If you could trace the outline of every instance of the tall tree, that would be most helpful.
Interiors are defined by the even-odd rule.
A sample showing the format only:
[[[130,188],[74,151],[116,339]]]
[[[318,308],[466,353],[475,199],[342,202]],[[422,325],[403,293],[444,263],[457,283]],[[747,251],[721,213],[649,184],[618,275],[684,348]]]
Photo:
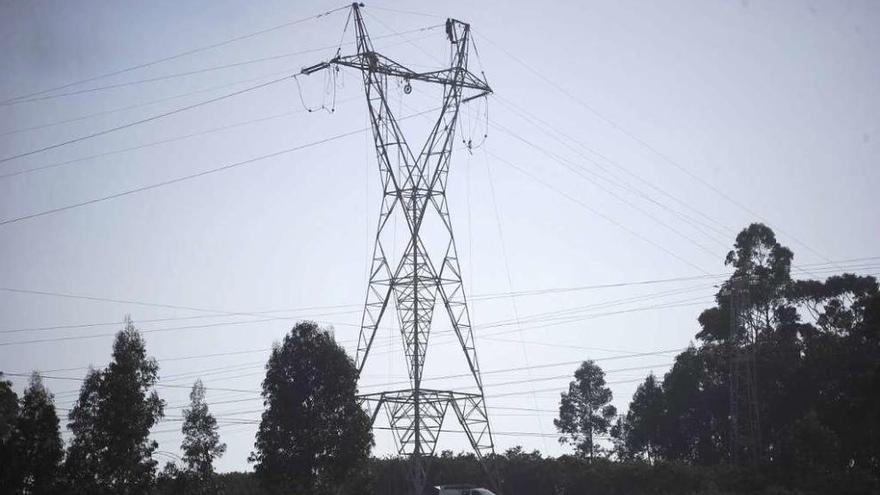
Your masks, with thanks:
[[[554,425],[561,434],[560,443],[569,443],[575,446],[577,454],[592,459],[597,451],[595,439],[598,435],[607,434],[617,410],[609,403],[612,398],[612,391],[607,387],[602,369],[592,361],[584,361],[574,374],[574,380],[570,382],[568,391],[561,394],[559,410],[559,418],[554,420]]]
[[[723,283],[716,296],[717,306],[704,311],[698,319],[702,329],[696,337],[707,342],[726,341],[730,332],[730,299],[728,295],[733,287],[735,278],[745,282],[745,289],[748,295],[749,324],[758,335],[771,330],[774,325],[778,323],[776,309],[783,305],[792,281],[790,275],[793,256],[792,251],[778,242],[772,229],[761,223],[753,223],[738,234],[733,249],[726,255],[725,264],[734,267],[734,272],[728,280]]]
[[[664,377],[662,387],[665,416],[661,424],[661,434],[662,444],[658,446],[657,453],[666,459],[706,465],[720,462],[726,458],[728,423],[727,355],[724,346],[707,344],[700,348],[690,347],[676,357],[673,367]]]
[[[19,401],[10,381],[4,379],[0,371],[0,467],[0,493],[14,493],[21,488],[22,479],[18,453],[19,437],[17,430],[17,424],[19,412]]]
[[[301,322],[296,325],[280,344],[275,345],[267,364],[262,393],[265,407],[250,460],[256,463],[255,471],[271,493],[294,493],[331,494],[347,478],[365,464],[372,444],[369,419],[356,400],[357,371],[352,361],[327,330],[320,329],[314,322]]]
[[[214,460],[222,456],[226,449],[226,445],[220,441],[216,419],[209,411],[205,398],[205,389],[201,380],[197,380],[194,384],[190,394],[190,407],[183,410],[184,422],[182,428],[184,438],[181,446],[188,480],[188,493],[210,493],[216,491],[213,481],[214,471],[213,464]]]
[[[72,491],[79,493],[114,493],[137,494],[148,493],[154,481],[157,462],[151,458],[158,444],[149,439],[149,431],[163,416],[164,403],[158,396],[154,388],[158,378],[158,365],[154,359],[147,356],[145,342],[130,319],[126,317],[125,328],[115,336],[111,364],[103,371],[90,370],[81,388],[79,398],[69,415],[69,427],[74,435],[68,452],[67,469],[72,485]]]
[[[625,446],[627,451],[634,454],[644,452],[649,460],[653,460],[662,441],[662,432],[665,409],[663,391],[652,372],[638,387],[629,406],[626,418]]]
[[[747,325],[755,332],[756,341],[738,343],[754,357],[757,376],[754,399],[759,411],[759,447],[766,455],[761,458],[793,479],[855,479],[867,472],[880,481],[880,397],[876,392],[880,386],[880,293],[875,277],[844,274],[829,276],[825,281],[791,279],[793,253],[778,242],[771,228],[754,223],[741,231],[725,261],[746,284]],[[715,307],[703,311],[698,320],[702,330],[696,336],[702,343],[678,355],[672,368],[664,377],[662,385],[663,410],[658,457],[696,464],[715,464],[726,460],[730,451],[730,344],[727,340],[731,326],[729,298],[720,290]],[[630,425],[647,416],[635,397],[624,428],[631,436],[637,430]],[[731,288],[733,277],[722,288]]]
[[[18,452],[23,478],[23,492],[35,495],[54,493],[60,487],[60,464],[63,457],[63,446],[60,434],[59,421],[56,412],[53,395],[44,387],[39,374],[34,372],[21,400],[21,406],[18,421],[18,433],[21,440]]]

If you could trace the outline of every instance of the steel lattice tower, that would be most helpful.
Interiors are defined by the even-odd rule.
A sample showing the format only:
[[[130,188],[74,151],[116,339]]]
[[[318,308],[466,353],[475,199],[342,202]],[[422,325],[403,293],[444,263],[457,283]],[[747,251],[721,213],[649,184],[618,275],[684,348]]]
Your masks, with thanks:
[[[446,196],[447,181],[460,104],[492,93],[485,80],[468,70],[470,25],[450,18],[445,24],[451,57],[449,68],[428,72],[416,72],[374,50],[360,10],[363,4],[354,3],[351,12],[356,38],[356,54],[338,55],[330,60],[304,69],[303,75],[326,69],[350,68],[359,71],[362,75],[383,192],[356,358],[358,373],[363,370],[377,331],[390,305],[396,306],[411,387],[360,396],[373,422],[384,408],[400,455],[411,458],[411,480],[414,493],[420,493],[426,481],[424,457],[433,455],[444,419],[450,408],[461,425],[479,461],[494,449],[463,281]],[[478,392],[471,393],[422,387],[423,370],[435,304],[439,298],[468,363]],[[414,82],[441,85],[442,100],[437,118],[418,154],[414,153],[402,131],[388,101],[389,80],[404,83],[407,94]],[[403,216],[408,232],[403,253],[398,260],[390,259],[387,239],[383,240],[394,215]],[[429,215],[441,221],[441,239],[423,237],[421,228]],[[445,254],[441,258],[431,259],[428,243]]]
[[[737,276],[732,279],[728,290],[730,311],[729,360],[730,450],[731,462],[735,464],[746,463],[757,465],[761,459],[760,419],[757,392],[757,377],[756,354],[758,346],[756,327],[753,320],[750,297],[750,283],[746,276]]]

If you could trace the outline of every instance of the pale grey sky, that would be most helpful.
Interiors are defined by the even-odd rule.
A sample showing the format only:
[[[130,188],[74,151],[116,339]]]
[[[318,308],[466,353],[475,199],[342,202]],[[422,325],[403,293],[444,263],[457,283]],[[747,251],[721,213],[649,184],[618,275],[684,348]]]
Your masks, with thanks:
[[[626,357],[631,354],[684,348],[694,338],[698,311],[710,305],[717,276],[657,284],[499,297],[492,294],[718,274],[735,233],[751,221],[765,220],[812,274],[827,277],[834,261],[880,256],[878,193],[880,137],[880,5],[871,1],[638,1],[366,3],[366,21],[378,49],[417,68],[436,65],[448,55],[442,29],[385,36],[439,24],[446,15],[473,23],[481,65],[497,96],[488,100],[489,139],[472,153],[456,149],[448,195],[472,311],[499,451],[518,444],[555,455],[566,451],[553,436],[553,410],[575,364],[502,371],[600,358],[619,408],[625,408],[640,378],[667,370],[675,352]],[[230,418],[259,418],[258,390],[267,349],[298,319],[311,318],[335,325],[337,338],[353,351],[379,199],[377,164],[367,134],[358,135],[166,187],[0,226],[0,287],[130,301],[126,303],[0,291],[0,366],[4,372],[52,371],[48,381],[60,408],[70,408],[86,365],[105,366],[118,322],[131,313],[161,365],[162,384],[188,386],[201,375],[229,448],[218,469],[246,470],[255,426],[231,424]],[[362,128],[367,120],[358,74],[346,73],[338,80],[336,113],[304,113],[295,82],[288,81],[114,133],[0,163],[0,176],[258,119],[263,120],[193,137],[0,178],[0,221],[134,189]],[[52,2],[0,1],[0,100],[40,91],[243,35],[341,6],[330,2],[264,1]],[[335,53],[330,48],[295,56],[68,96],[0,106],[0,159],[173,110],[298,71]],[[137,70],[56,91],[71,92],[337,45],[346,19],[342,12]],[[400,344],[386,328],[363,377],[364,392],[405,377]],[[447,334],[438,333],[429,352],[425,378],[465,372]],[[411,96],[392,90],[399,115],[435,106],[430,88],[417,87]],[[480,140],[486,126],[484,103],[473,103],[463,114],[464,135]],[[178,452],[180,423],[165,421],[155,429],[162,451]],[[165,386],[169,418],[179,417],[188,391]],[[302,84],[306,103],[320,104],[323,76],[313,76]],[[836,264],[863,273],[880,272],[876,259]],[[461,434],[443,436],[439,448],[465,449]],[[221,314],[271,310],[277,321]],[[393,451],[389,435],[379,432],[375,454]],[[459,378],[431,382],[437,386],[468,386]],[[417,138],[425,123],[415,118],[406,124]],[[448,328],[441,313],[434,314],[439,333]],[[435,17],[384,10],[380,7],[440,15]],[[253,351],[210,358],[201,355]],[[26,380],[13,378],[19,392]]]

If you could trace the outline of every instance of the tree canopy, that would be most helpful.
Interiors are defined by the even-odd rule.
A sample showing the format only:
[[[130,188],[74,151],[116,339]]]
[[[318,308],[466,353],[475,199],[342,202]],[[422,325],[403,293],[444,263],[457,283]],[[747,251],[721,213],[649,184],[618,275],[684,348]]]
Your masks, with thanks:
[[[357,371],[351,359],[334,340],[331,333],[310,322],[303,322],[296,325],[280,344],[275,346],[267,364],[262,393],[265,407],[256,437],[255,449],[251,456],[257,474],[271,493],[332,494],[339,484],[364,465],[372,445],[369,419],[356,400]]]
[[[561,393],[558,419],[554,419],[554,424],[561,435],[559,442],[572,444],[579,455],[592,459],[597,452],[596,436],[607,434],[616,415],[616,408],[609,404],[612,398],[612,391],[607,387],[602,369],[592,361],[584,361],[575,372],[574,380],[570,382],[568,391]]]
[[[730,321],[729,290],[736,276],[746,281],[748,322],[755,334],[754,342],[735,343],[754,355],[761,462],[766,466],[831,488],[834,479],[853,479],[862,476],[880,477],[880,352],[880,294],[875,277],[850,274],[833,275],[824,280],[791,278],[793,252],[778,242],[771,228],[756,223],[741,231],[725,262],[734,268],[734,274],[720,287],[715,306],[702,312],[698,319],[701,329],[696,335],[699,343],[680,354],[660,384],[654,384],[651,376],[635,393],[623,426],[627,454],[697,464],[714,464],[731,462],[730,414]]]
[[[21,438],[17,430],[17,423],[19,411],[19,399],[12,387],[12,383],[4,378],[0,371],[0,463],[5,468],[0,470],[0,488],[11,493],[21,488],[22,479],[17,448]]]
[[[183,411],[184,421],[182,430],[185,435],[181,447],[184,454],[183,459],[187,471],[192,474],[198,483],[206,488],[210,488],[214,473],[213,462],[226,451],[226,445],[220,441],[216,418],[208,411],[208,405],[205,400],[205,389],[201,380],[197,380],[194,384],[190,396],[190,407]]]
[[[125,327],[117,334],[113,345],[112,360],[106,370],[89,370],[80,391],[78,399],[70,413],[68,426],[74,435],[69,448],[66,465],[73,492],[94,494],[115,493],[135,494],[148,493],[154,480],[157,462],[151,458],[158,444],[149,438],[150,429],[163,417],[164,404],[154,389],[158,378],[158,365],[154,359],[148,356],[143,338],[130,319],[126,317]]]
[[[22,475],[23,491],[30,494],[48,494],[53,493],[60,488],[59,469],[63,456],[63,446],[60,434],[59,421],[56,413],[53,396],[44,386],[39,374],[34,373],[23,395],[17,423],[18,434],[21,439],[17,450],[18,460]]]

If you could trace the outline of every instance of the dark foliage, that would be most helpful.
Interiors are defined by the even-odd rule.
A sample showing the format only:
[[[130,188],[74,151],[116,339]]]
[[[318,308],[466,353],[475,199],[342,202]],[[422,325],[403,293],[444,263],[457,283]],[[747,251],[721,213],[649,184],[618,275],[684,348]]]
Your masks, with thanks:
[[[822,281],[791,279],[792,252],[778,243],[769,227],[754,223],[737,236],[735,248],[726,258],[736,275],[748,280],[749,320],[756,335],[754,343],[743,343],[756,359],[758,409],[760,418],[760,469],[781,485],[811,492],[870,493],[880,477],[880,297],[876,279],[845,273]],[[623,439],[622,457],[682,462],[693,465],[720,465],[730,462],[731,446],[729,431],[729,305],[725,290],[733,284],[729,279],[718,293],[716,307],[703,311],[698,320],[702,329],[696,336],[702,342],[679,355],[659,386],[645,384],[637,390],[619,434]]]
[[[266,376],[263,382],[264,411],[258,431],[254,451],[251,456],[256,472],[270,493],[295,493],[324,494],[334,493],[339,485],[355,476],[366,460],[372,445],[369,419],[356,401],[357,372],[352,361],[329,333],[309,321],[296,325],[280,345],[275,345],[266,368]]]
[[[220,492],[213,466],[213,461],[225,453],[226,445],[221,442],[216,419],[209,411],[204,386],[200,379],[193,384],[190,396],[190,407],[183,410],[184,421],[181,429],[184,435],[181,447],[183,454],[181,467],[173,463],[168,463],[158,477],[156,492],[160,494],[201,495],[216,494]]]
[[[600,451],[596,442],[596,438],[609,432],[612,419],[616,414],[616,409],[608,403],[612,400],[611,390],[607,387],[602,369],[592,361],[584,361],[575,373],[574,379],[569,385],[569,390],[561,394],[558,419],[554,420],[554,424],[561,435],[559,442],[573,445],[578,455],[591,459]]]
[[[213,462],[216,458],[222,456],[226,449],[226,445],[220,442],[217,421],[209,411],[205,398],[205,390],[201,380],[197,380],[193,386],[190,396],[191,403],[189,408],[183,411],[184,421],[182,428],[184,439],[182,445],[183,455],[186,471],[192,475],[199,486],[191,493],[212,492],[212,479],[214,475]]]
[[[0,466],[4,467],[0,471],[0,492],[7,493],[14,493],[21,489],[23,482],[20,460],[18,453],[19,436],[17,432],[17,422],[19,411],[19,405],[18,396],[12,388],[12,383],[4,379],[0,372]]]
[[[112,360],[106,371],[90,370],[81,388],[78,400],[69,415],[69,427],[74,435],[68,451],[66,468],[71,485],[68,492],[88,494],[135,494],[148,493],[155,479],[156,461],[151,458],[158,445],[149,438],[149,431],[163,415],[164,406],[154,389],[158,376],[158,365],[154,359],[147,356],[144,340],[131,321],[127,318],[125,328],[117,334],[113,347]]]
[[[35,495],[56,493],[60,488],[60,466],[63,456],[63,446],[60,434],[59,421],[55,409],[53,397],[44,386],[38,374],[34,373],[22,398],[17,423],[17,433],[20,439],[17,451],[19,465],[22,475],[22,492]]]
[[[824,495],[828,493],[873,494],[879,487],[868,479],[857,477],[838,477],[827,480],[836,487],[831,490],[811,487],[808,483],[793,479],[767,469],[750,469],[721,464],[713,466],[697,466],[680,462],[659,461],[652,463],[642,461],[616,462],[600,458],[592,460],[576,456],[544,457],[538,452],[526,453],[519,447],[508,450],[505,454],[492,456],[489,461],[501,476],[504,495],[557,495],[561,494],[610,495]],[[406,461],[398,458],[373,458],[357,483],[348,483],[338,495],[410,495],[406,481]],[[428,486],[455,483],[488,486],[488,480],[475,458],[469,454],[454,455],[446,451],[439,456],[429,459]],[[218,482],[224,495],[269,495],[254,473],[230,473],[218,475]]]
[[[748,322],[755,335],[754,341],[729,341],[731,279],[722,284],[714,306],[699,314],[697,342],[680,354],[662,379],[649,375],[638,388],[625,415],[616,416],[601,368],[585,361],[562,397],[557,427],[577,455],[552,458],[517,447],[488,458],[489,472],[497,473],[505,495],[642,494],[817,495],[826,493],[863,495],[880,493],[880,291],[875,278],[842,273],[823,280],[791,278],[793,253],[778,242],[771,228],[755,223],[741,232],[726,260],[740,280],[747,280]],[[257,472],[213,475],[213,460],[224,451],[200,387],[194,387],[191,407],[184,412],[184,464],[167,466],[156,485],[149,430],[162,415],[163,405],[153,389],[158,377],[158,364],[147,356],[142,339],[129,321],[114,343],[113,362],[103,371],[89,370],[69,419],[74,436],[65,461],[63,494],[222,493],[229,495],[292,493],[355,495],[408,493],[406,459],[367,457],[372,443],[368,419],[355,401],[357,370],[329,333],[312,323],[300,323],[272,350],[263,384],[264,410],[252,458]],[[0,493],[50,493],[58,487],[61,445],[52,397],[35,378],[20,400],[0,374]],[[736,467],[731,459],[729,373],[732,347],[755,355],[760,426],[760,464]],[[429,486],[458,482],[488,487],[492,485],[474,455],[447,452],[426,459]],[[614,448],[596,456],[608,442],[594,439],[610,432]]]
[[[52,394],[45,388],[39,375],[34,373],[20,401],[11,387],[11,383],[3,379],[0,373],[0,493],[39,495],[62,493],[62,479],[60,465],[63,455],[63,446]]]

